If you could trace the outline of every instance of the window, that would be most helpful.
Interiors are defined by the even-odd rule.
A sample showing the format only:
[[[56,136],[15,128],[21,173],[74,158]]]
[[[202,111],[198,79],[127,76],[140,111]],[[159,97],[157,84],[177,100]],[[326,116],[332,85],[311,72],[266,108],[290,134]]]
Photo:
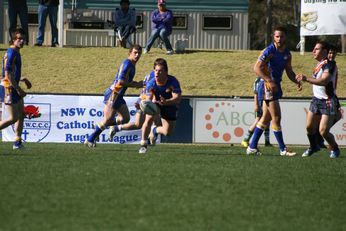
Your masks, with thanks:
[[[174,15],[173,18],[173,28],[176,29],[187,29],[188,22],[187,15]]]
[[[143,27],[143,14],[136,14],[136,28],[138,29],[142,29]]]
[[[208,30],[232,30],[232,17],[231,15],[227,16],[207,16],[203,15],[203,29]]]

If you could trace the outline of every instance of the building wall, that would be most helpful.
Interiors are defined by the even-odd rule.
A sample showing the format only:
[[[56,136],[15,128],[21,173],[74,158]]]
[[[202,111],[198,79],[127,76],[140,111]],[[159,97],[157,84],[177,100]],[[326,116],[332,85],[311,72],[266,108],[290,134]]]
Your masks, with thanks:
[[[229,49],[236,50],[249,48],[248,25],[248,12],[242,12],[238,13],[234,12],[224,12],[220,11],[212,12],[196,12],[174,11],[174,15],[187,15],[187,29],[174,29],[170,38],[173,48],[176,48],[176,42],[184,42],[186,49]],[[66,14],[70,13],[71,9],[65,9],[65,45],[76,46],[114,46],[114,37],[111,29],[97,30],[91,30],[71,29],[67,20]],[[232,16],[232,30],[203,30],[203,15],[213,16]],[[137,10],[137,14],[141,14],[143,18],[143,27],[137,29],[135,42],[144,46],[150,34],[151,30],[150,16],[151,10]],[[113,14],[113,10],[98,9],[100,10],[86,10],[93,12],[94,15],[106,22],[106,20],[112,20]],[[36,40],[37,28],[37,24],[29,24],[29,36],[30,44],[34,44]],[[9,36],[7,31],[8,25],[7,7],[5,10],[3,23],[4,27],[3,40],[8,41]],[[51,36],[50,29],[49,20],[47,19],[45,38],[44,45],[50,45]],[[37,7],[29,7],[29,12],[37,12]]]
[[[210,13],[206,12],[203,13],[193,12],[188,13],[184,12],[173,12],[177,15],[187,15],[187,23],[188,21],[187,29],[173,29],[173,33],[170,37],[170,40],[174,48],[178,40],[184,41],[186,44],[186,48],[193,49],[248,49],[248,13],[235,13],[219,12],[215,13],[211,12]],[[227,16],[231,15],[233,20],[232,25],[232,30],[204,30],[202,25],[203,15],[214,16],[222,15],[223,16]],[[144,45],[150,35],[151,30],[150,15],[151,11],[137,11],[137,14],[142,14],[143,20],[143,27],[138,29],[136,33],[136,43]],[[83,36],[87,37],[91,34],[95,34],[95,32],[89,32],[85,30],[67,30],[66,37],[66,45],[79,45],[86,46],[90,45],[90,39],[89,42],[83,42]],[[104,10],[93,10],[93,13],[104,20],[104,21],[112,19],[112,11]],[[106,40],[106,37],[110,37],[110,32],[106,30],[103,32],[98,30],[100,41]],[[92,46],[101,46],[101,42],[97,43],[95,42]],[[109,38],[110,45],[114,44],[112,38]],[[77,40],[83,43],[75,43]],[[77,36],[79,39],[75,40]]]

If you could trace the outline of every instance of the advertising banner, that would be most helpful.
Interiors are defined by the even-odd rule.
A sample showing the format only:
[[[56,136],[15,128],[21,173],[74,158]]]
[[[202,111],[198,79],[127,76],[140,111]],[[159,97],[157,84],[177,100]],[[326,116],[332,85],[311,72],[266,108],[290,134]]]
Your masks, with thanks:
[[[329,35],[346,34],[346,0],[301,0],[301,21],[300,34],[301,36],[322,35]]]
[[[103,117],[103,96],[87,96],[65,95],[29,95],[24,98],[25,106],[25,114],[24,127],[22,137],[25,142],[50,142],[73,143],[83,143],[89,134],[93,132],[93,128],[94,124],[100,122]],[[141,139],[141,130],[127,131],[122,131],[117,133],[111,142],[108,141],[108,128],[100,136],[100,143],[139,143]],[[14,126],[10,126],[2,131],[3,141],[13,141],[15,137]],[[131,121],[134,121],[136,110],[134,104],[138,97],[125,97],[131,116]],[[5,106],[3,113],[4,118],[8,117],[8,113]]]
[[[241,100],[221,99],[217,100],[205,99],[194,99],[194,125],[193,140],[197,143],[225,143],[240,144],[244,136],[255,119],[254,106],[253,100]],[[281,124],[285,142],[287,144],[308,145],[308,140],[306,134],[306,114],[309,110],[310,100],[280,100],[282,116]],[[337,143],[341,145],[346,145],[346,120],[344,116],[331,130],[335,137]],[[270,139],[272,144],[277,144],[276,140],[271,129],[271,134]],[[259,143],[264,144],[264,137],[262,136]],[[342,108],[343,113],[346,109],[345,104]]]

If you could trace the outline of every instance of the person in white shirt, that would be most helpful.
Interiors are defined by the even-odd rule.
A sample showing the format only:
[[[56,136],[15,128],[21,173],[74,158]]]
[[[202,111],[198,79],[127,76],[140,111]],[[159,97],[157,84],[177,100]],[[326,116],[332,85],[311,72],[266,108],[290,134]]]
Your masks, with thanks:
[[[319,132],[329,145],[331,150],[330,154],[330,158],[337,158],[341,154],[333,134],[329,132],[338,114],[338,100],[336,94],[337,77],[336,64],[328,60],[328,55],[330,47],[329,44],[323,41],[316,42],[316,44],[312,52],[313,56],[318,62],[311,77],[308,77],[302,74],[296,75],[296,80],[300,82],[306,82],[313,85],[313,96],[308,113],[307,112],[306,125],[307,135],[309,140],[310,146],[302,155],[303,157],[307,157],[320,150],[320,148],[317,143],[316,134],[317,127],[319,126]]]

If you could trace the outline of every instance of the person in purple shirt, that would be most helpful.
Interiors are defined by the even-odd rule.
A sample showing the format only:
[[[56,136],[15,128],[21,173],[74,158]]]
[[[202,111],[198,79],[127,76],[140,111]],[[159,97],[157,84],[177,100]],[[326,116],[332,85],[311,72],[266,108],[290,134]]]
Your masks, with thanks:
[[[144,54],[148,53],[153,44],[158,37],[160,37],[163,42],[165,46],[167,51],[166,54],[170,55],[173,54],[173,49],[168,37],[172,32],[173,15],[172,11],[167,9],[165,0],[158,0],[158,9],[152,12],[151,16],[152,24],[151,26],[152,30],[151,34],[147,42],[146,46],[144,50]]]

